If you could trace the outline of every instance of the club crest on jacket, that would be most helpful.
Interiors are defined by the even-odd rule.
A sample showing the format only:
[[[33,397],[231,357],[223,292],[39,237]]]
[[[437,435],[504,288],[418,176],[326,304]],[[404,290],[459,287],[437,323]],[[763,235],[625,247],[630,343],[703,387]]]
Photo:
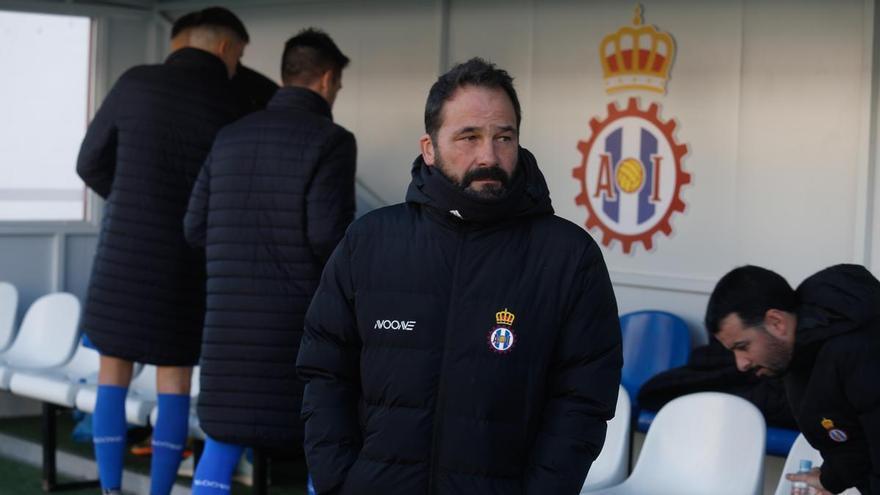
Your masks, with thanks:
[[[838,428],[835,428],[834,422],[827,418],[823,418],[821,425],[827,430],[829,438],[834,441],[839,443],[846,442],[848,439],[846,432]]]
[[[513,347],[516,342],[516,336],[511,327],[516,316],[506,308],[496,313],[496,323],[489,335],[488,340],[490,347],[494,352],[501,353],[508,353]]]

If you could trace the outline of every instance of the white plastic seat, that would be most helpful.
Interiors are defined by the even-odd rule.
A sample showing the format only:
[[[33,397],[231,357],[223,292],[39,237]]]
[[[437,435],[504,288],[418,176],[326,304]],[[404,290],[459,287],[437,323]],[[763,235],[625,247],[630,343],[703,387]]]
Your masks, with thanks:
[[[761,495],[763,488],[763,470],[766,427],[762,415],[754,405],[736,396],[713,392],[705,392],[680,397],[670,402],[660,410],[647,433],[639,459],[630,477],[620,485],[588,492],[618,495],[706,495]]]
[[[74,407],[76,395],[79,389],[87,385],[97,383],[97,375],[99,367],[99,354],[93,349],[80,345],[68,362],[59,367],[40,370],[17,371],[13,375],[10,382],[10,390],[18,395],[66,407]]]
[[[8,350],[0,356],[0,389],[7,390],[12,376],[16,371],[26,370],[45,369],[60,366],[70,359],[79,338],[78,328],[80,313],[80,304],[77,298],[71,294],[59,292],[42,296],[33,303],[27,311],[23,319],[17,336]]]
[[[800,460],[811,460],[814,468],[823,465],[823,459],[820,453],[810,445],[801,433],[796,439],[790,450],[785,463],[776,489],[774,495],[789,495],[791,490],[791,482],[786,479],[785,475],[789,473],[796,473],[799,467]],[[860,495],[859,489],[851,488],[841,493],[841,495]]]
[[[150,414],[157,401],[156,376],[156,367],[152,365],[144,365],[136,375],[130,384],[125,404],[126,414],[126,421],[130,424],[144,426],[148,424]],[[83,387],[77,392],[75,400],[75,408],[93,414],[97,397],[97,385]]]
[[[4,351],[10,346],[14,339],[15,335],[15,318],[17,313],[18,297],[17,289],[11,283],[0,281],[0,352]]]
[[[602,451],[591,467],[582,489],[582,493],[619,484],[625,479],[627,474],[630,438],[629,432],[631,417],[631,402],[625,388],[620,385],[614,418],[609,421]]]

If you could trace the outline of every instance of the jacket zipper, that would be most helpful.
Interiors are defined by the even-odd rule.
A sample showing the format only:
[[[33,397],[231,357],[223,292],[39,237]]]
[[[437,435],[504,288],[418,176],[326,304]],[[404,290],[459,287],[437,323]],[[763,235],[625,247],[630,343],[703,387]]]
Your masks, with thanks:
[[[456,293],[457,281],[459,273],[460,256],[467,232],[458,232],[458,244],[455,252],[452,281],[446,314],[446,325],[443,343],[440,372],[438,376],[438,394],[433,417],[434,418],[431,448],[431,459],[429,468],[428,493],[432,495],[436,494],[438,489],[436,478],[438,468],[440,440],[442,435],[442,413],[445,409],[446,389],[444,377],[447,366],[447,349],[452,331],[452,310]]]

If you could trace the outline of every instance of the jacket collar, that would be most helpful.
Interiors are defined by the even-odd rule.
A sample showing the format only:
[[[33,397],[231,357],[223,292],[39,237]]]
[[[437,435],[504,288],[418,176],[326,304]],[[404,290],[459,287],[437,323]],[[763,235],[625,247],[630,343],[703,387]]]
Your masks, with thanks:
[[[792,369],[810,369],[818,353],[827,340],[870,326],[880,325],[880,283],[864,266],[848,264],[840,264],[822,270],[804,280],[795,292],[798,302],[795,346],[791,364]]]
[[[186,47],[175,51],[168,56],[165,61],[165,65],[176,66],[191,69],[200,70],[214,74],[218,77],[228,80],[229,78],[227,68],[223,61],[215,55],[206,51],[196,48]]]
[[[425,164],[421,156],[417,157],[411,170],[412,180],[409,186],[406,197],[406,202],[423,205],[447,223],[455,225],[468,224],[479,228],[513,219],[534,215],[552,214],[553,210],[547,185],[533,155],[524,148],[520,148],[518,170],[511,181],[510,190],[506,196],[497,200],[483,200],[474,198],[465,194],[441,174]]]
[[[302,87],[290,86],[286,86],[279,89],[268,103],[267,109],[297,109],[318,114],[332,120],[332,114],[330,104],[319,94],[309,89]]]

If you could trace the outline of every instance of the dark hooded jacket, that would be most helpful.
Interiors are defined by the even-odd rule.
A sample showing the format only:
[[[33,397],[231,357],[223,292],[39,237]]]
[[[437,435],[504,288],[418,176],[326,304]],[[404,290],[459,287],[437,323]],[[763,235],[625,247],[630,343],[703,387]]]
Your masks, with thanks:
[[[77,171],[87,185],[106,200],[101,231],[81,323],[91,341],[103,355],[158,365],[191,366],[198,362],[204,309],[204,257],[186,244],[182,224],[190,192],[218,130],[241,115],[241,110],[230,85],[226,66],[216,55],[194,48],[183,48],[172,53],[163,64],[135,67],[124,73],[113,87],[90,124],[78,155]]]
[[[577,494],[604,441],[606,423],[615,409],[622,360],[617,306],[599,246],[580,227],[553,215],[547,185],[531,154],[522,148],[509,195],[499,201],[472,200],[420,159],[415,162],[406,203],[370,212],[351,226],[329,261],[308,313],[296,369],[306,384],[303,407],[306,457],[318,493],[408,495],[431,494]]]
[[[296,378],[295,361],[302,334],[304,316],[327,259],[354,217],[356,141],[352,134],[332,121],[330,104],[318,94],[305,88],[287,87],[277,92],[265,111],[254,113],[228,126],[219,133],[193,191],[185,221],[185,234],[192,245],[206,247],[207,269],[207,309],[202,347],[198,412],[201,427],[213,440],[256,447],[297,448],[302,444],[302,424],[299,419],[303,384]]]
[[[691,352],[687,365],[669,370],[656,375],[643,384],[638,393],[638,403],[641,408],[656,412],[670,401],[681,396],[699,392],[714,391],[727,393],[739,396],[751,402],[760,409],[768,426],[793,429],[797,428],[787,398],[782,377],[760,378],[750,373],[743,373],[737,369],[734,354],[723,346],[717,339],[712,338],[707,345],[696,348]]]
[[[849,487],[856,486],[863,495],[880,493],[880,283],[864,267],[855,265],[837,265],[818,272],[804,281],[796,290],[799,306],[797,313],[796,346],[785,381],[790,402],[799,427],[810,444],[821,452],[824,459],[820,478],[824,487],[836,494]]]
[[[240,101],[239,102],[245,112],[249,113],[265,109],[269,102],[275,94],[279,87],[276,83],[262,74],[239,63],[236,73],[230,82]]]

